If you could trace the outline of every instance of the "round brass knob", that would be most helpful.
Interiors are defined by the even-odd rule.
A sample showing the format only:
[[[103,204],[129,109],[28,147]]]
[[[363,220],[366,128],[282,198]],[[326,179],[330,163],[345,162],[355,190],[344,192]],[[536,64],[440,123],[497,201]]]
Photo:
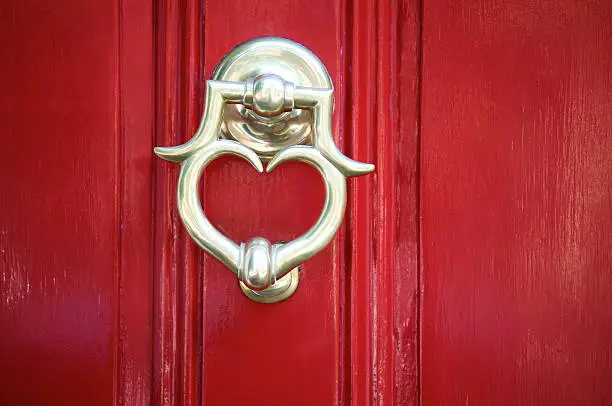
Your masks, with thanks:
[[[268,118],[277,116],[285,112],[293,111],[294,105],[294,93],[295,87],[293,83],[286,81],[278,75],[272,74],[262,74],[253,79],[248,79],[246,82],[245,93],[243,103],[247,108],[251,109],[260,116]]]

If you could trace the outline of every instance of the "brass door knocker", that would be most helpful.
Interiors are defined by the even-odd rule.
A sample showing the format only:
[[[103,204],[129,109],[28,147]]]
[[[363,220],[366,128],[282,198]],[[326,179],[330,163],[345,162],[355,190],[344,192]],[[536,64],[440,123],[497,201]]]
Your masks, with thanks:
[[[371,173],[375,166],[349,159],[341,153],[334,143],[331,130],[333,103],[333,87],[330,76],[321,61],[305,47],[287,39],[268,37],[247,42],[232,50],[219,64],[207,84],[205,110],[200,126],[192,139],[178,147],[155,147],[155,153],[161,158],[181,165],[178,184],[177,199],[180,216],[190,236],[205,250],[227,266],[239,277],[241,288],[248,297],[259,302],[272,303],[283,300],[295,292],[298,282],[297,266],[315,255],[331,241],[342,221],[346,204],[346,178]],[[305,233],[293,241],[273,244],[260,236],[238,245],[213,227],[203,212],[199,198],[198,183],[205,167],[216,158],[226,154],[236,155],[248,161],[259,173],[264,171],[263,162],[267,162],[266,172],[270,172],[280,164],[292,160],[304,162],[317,169],[325,181],[326,197],[322,213],[314,225]]]

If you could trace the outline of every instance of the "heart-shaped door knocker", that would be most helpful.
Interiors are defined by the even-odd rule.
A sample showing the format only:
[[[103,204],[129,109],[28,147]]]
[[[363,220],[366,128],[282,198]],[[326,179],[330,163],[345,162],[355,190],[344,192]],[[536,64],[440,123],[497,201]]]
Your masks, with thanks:
[[[341,153],[334,143],[331,130],[333,103],[333,88],[330,76],[321,61],[311,52],[301,45],[283,38],[267,37],[246,42],[232,50],[220,63],[207,83],[204,115],[195,136],[185,144],[175,147],[157,147],[154,152],[161,158],[181,165],[177,195],[179,213],[188,232],[197,244],[232,270],[239,277],[241,289],[250,298],[261,303],[274,303],[289,297],[295,292],[298,282],[298,266],[324,248],[332,239],[341,223],[346,205],[346,177],[357,176],[373,172],[374,166],[349,159]],[[259,172],[263,172],[263,161],[267,163],[266,172],[270,172],[281,163],[292,160],[304,162],[317,169],[325,181],[326,197],[322,213],[315,224],[304,234],[291,242],[271,244],[266,238],[257,237],[239,245],[215,229],[203,212],[200,202],[198,184],[204,169],[211,161],[224,154],[238,155],[251,163]]]

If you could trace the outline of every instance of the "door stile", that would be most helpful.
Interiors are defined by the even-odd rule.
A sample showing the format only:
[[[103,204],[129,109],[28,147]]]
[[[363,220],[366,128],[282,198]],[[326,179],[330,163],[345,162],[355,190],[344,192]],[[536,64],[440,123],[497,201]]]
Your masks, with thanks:
[[[156,161],[154,166],[155,202],[154,230],[155,304],[154,336],[156,345],[154,351],[153,403],[157,405],[200,405],[200,390],[201,334],[202,306],[201,250],[191,241],[178,218],[175,199],[178,170],[176,166]],[[202,7],[200,1],[162,2],[156,3],[155,18],[155,69],[155,145],[178,145],[191,138],[199,123],[202,106]]]
[[[351,405],[418,404],[418,316],[419,296],[418,243],[418,128],[420,75],[419,68],[419,2],[380,1],[376,2],[356,1],[349,5],[350,21],[349,81],[351,113],[348,118],[348,153],[359,160],[376,163],[375,176],[351,181],[348,217],[347,277],[349,281],[350,325]]]
[[[152,168],[153,126],[153,6],[147,2],[130,2],[118,1],[118,81],[116,90],[117,130],[119,157],[117,168],[118,189],[115,196],[118,201],[117,232],[120,237],[118,259],[119,263],[117,292],[118,306],[115,372],[115,405],[151,405],[153,362],[153,338],[152,333],[153,307],[153,288],[152,259],[153,237],[151,220],[153,216],[152,198],[153,185],[151,181]]]

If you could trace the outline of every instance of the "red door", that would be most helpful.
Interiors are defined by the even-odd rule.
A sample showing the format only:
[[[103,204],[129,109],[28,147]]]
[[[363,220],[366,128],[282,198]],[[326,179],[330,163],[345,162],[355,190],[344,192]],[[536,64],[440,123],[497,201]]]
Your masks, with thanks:
[[[218,0],[169,2],[72,0],[60,2],[5,1],[0,7],[3,150],[0,175],[0,405],[461,405],[602,405],[612,402],[612,300],[608,294],[612,281],[612,7],[609,2],[539,1],[323,1]],[[273,305],[256,304],[243,295],[233,274],[194,245],[182,226],[176,209],[177,166],[153,158],[154,145],[178,145],[192,136],[201,118],[205,82],[220,59],[238,43],[266,35],[285,36],[309,47],[325,63],[335,85],[334,139],[347,156],[377,165],[374,175],[349,180],[349,198],[343,226],[329,247],[303,265],[299,289],[289,300]],[[293,239],[315,222],[324,201],[324,187],[317,172],[301,163],[286,164],[263,177],[238,158],[213,162],[204,175],[203,207],[213,224],[236,241],[262,234],[274,241]]]
[[[455,2],[436,0],[423,3],[420,193],[422,273],[421,330],[421,396],[425,405],[604,405],[612,403],[612,296],[608,294],[612,283],[612,6],[609,1],[518,1]]]

